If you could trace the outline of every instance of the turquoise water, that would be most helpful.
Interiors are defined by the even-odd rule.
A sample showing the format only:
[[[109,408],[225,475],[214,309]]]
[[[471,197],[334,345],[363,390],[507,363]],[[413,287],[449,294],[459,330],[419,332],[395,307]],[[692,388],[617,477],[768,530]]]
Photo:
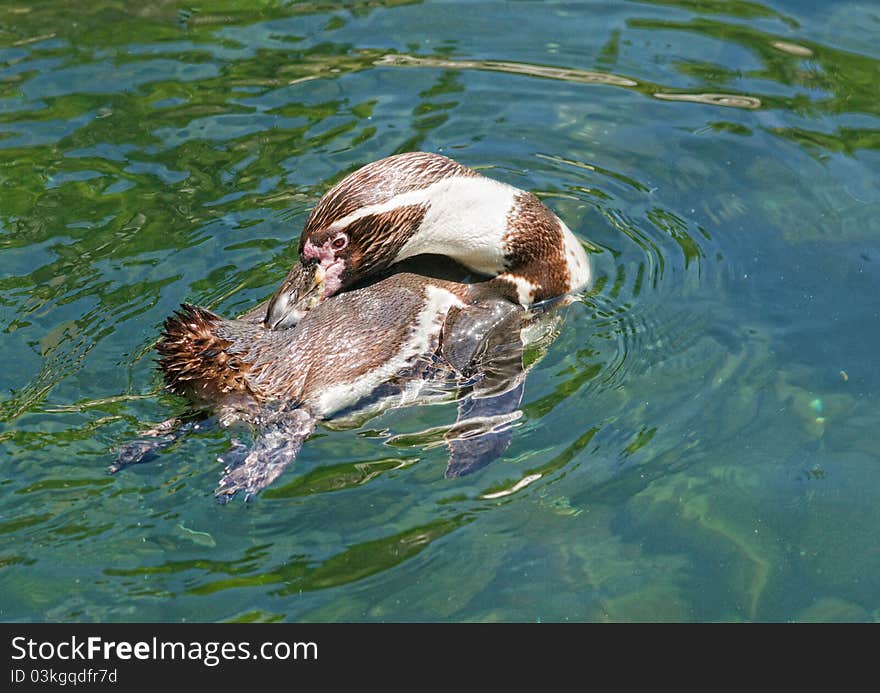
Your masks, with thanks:
[[[95,2],[21,2],[0,7],[0,388],[0,619],[5,621],[740,620],[880,620],[880,448],[879,444],[880,254],[880,6],[871,2],[761,2],[708,0],[557,3],[288,3],[209,0],[197,5]],[[252,504],[217,505],[211,497],[234,434],[211,427],[192,433],[150,463],[107,476],[115,449],[145,427],[184,411],[184,402],[163,393],[152,350],[164,318],[185,300],[234,316],[271,295],[295,257],[298,234],[311,206],[334,181],[367,161],[413,149],[435,150],[541,196],[592,249],[598,279],[588,295],[567,309],[556,340],[533,354],[521,418],[506,456],[473,475],[448,481],[437,429],[455,420],[455,403],[393,410],[349,428],[321,427],[291,469]]]

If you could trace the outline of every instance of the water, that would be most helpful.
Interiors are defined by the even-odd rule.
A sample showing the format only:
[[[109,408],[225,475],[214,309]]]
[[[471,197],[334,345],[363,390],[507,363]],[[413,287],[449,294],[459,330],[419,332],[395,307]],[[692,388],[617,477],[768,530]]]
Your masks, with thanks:
[[[880,186],[879,5],[871,2],[658,1],[567,3],[255,3],[231,0],[155,6],[101,0],[91,3],[24,2],[0,8],[0,320],[5,367],[0,372],[0,618],[5,621],[446,620],[880,620],[880,463],[877,354],[880,347]],[[350,428],[320,428],[291,469],[254,503],[219,506],[210,498],[234,434],[209,428],[188,436],[153,463],[107,476],[114,449],[144,427],[183,411],[183,402],[163,393],[152,350],[163,319],[185,299],[233,316],[270,295],[295,257],[297,237],[310,208],[333,181],[367,161],[414,148],[438,151],[541,196],[592,249],[598,279],[587,297],[567,309],[556,341],[532,353],[522,417],[505,458],[468,477],[445,480],[446,453],[433,431],[454,421],[455,403],[394,410]]]

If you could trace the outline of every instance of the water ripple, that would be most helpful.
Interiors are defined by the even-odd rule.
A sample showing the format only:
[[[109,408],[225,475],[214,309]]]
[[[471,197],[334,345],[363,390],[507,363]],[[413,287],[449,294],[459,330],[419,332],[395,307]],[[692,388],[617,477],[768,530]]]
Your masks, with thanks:
[[[437,68],[498,72],[565,81],[573,83],[608,85],[634,89],[662,100],[670,100],[746,109],[756,109],[761,107],[761,100],[756,97],[744,95],[716,93],[690,94],[651,90],[655,85],[611,73],[605,73],[588,70],[522,63],[486,60],[456,60],[398,54],[388,54],[375,61],[375,66]]]

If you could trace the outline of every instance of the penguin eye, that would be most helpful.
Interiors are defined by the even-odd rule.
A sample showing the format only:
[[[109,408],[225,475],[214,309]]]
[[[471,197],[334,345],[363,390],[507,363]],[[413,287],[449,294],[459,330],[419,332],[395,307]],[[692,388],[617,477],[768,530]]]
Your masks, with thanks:
[[[343,234],[339,234],[331,243],[332,249],[337,250],[341,250],[347,245],[348,241],[347,237]]]

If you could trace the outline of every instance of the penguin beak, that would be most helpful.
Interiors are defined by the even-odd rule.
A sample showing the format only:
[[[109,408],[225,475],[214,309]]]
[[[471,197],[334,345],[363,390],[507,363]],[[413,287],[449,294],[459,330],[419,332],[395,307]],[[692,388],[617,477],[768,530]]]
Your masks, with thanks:
[[[324,300],[325,286],[325,271],[318,262],[305,265],[297,262],[293,267],[270,301],[264,321],[265,327],[269,329],[280,329],[294,326],[308,312]]]

